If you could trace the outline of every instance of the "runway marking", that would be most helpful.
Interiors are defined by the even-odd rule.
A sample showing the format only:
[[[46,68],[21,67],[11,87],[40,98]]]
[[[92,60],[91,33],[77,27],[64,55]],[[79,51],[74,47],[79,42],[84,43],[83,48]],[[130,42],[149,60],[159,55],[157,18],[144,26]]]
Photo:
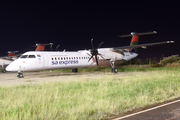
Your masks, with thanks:
[[[113,119],[114,120],[119,120],[130,117],[136,115],[146,112],[156,109],[166,106],[172,104],[179,102],[180,102],[180,100],[178,100],[165,104],[155,107],[142,111],[128,115],[121,117]]]

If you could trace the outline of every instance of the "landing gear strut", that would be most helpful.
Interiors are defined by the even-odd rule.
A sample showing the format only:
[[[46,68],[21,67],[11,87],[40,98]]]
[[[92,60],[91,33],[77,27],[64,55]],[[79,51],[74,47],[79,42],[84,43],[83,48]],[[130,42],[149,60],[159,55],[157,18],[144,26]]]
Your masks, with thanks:
[[[3,67],[1,71],[2,73],[6,73],[6,71]]]
[[[72,72],[77,73],[78,71],[78,69],[77,68],[73,68],[72,71]]]
[[[23,74],[20,72],[18,72],[17,77],[22,78],[24,78]]]
[[[117,73],[118,71],[117,67],[116,69],[114,63],[116,62],[114,61],[110,61],[111,68],[112,66],[111,72]]]
[[[1,70],[2,73],[6,73],[6,69],[5,69],[4,65],[2,65]]]

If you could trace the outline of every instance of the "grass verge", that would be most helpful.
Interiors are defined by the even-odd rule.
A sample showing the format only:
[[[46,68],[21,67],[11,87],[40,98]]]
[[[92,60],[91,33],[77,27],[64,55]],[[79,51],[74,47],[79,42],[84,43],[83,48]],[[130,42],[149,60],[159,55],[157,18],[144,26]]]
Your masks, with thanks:
[[[86,79],[82,77],[78,81],[70,80],[63,81],[59,82],[43,82],[40,84],[32,84],[16,86],[6,87],[0,87],[0,119],[59,119],[78,120],[107,118],[111,117],[115,115],[123,114],[125,112],[135,110],[146,106],[151,105],[169,100],[176,98],[180,96],[180,74],[179,70],[161,70],[163,71],[141,72],[137,72],[131,75],[121,76],[115,76],[107,77],[105,74],[103,77],[91,80]]]

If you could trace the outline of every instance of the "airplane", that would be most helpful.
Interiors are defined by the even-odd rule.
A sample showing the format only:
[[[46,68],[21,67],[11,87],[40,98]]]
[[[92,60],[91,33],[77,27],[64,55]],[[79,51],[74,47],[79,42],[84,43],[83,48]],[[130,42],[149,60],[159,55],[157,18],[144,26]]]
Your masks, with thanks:
[[[4,73],[6,72],[5,67],[9,65],[10,63],[16,59],[17,59],[18,55],[19,57],[20,55],[21,54],[15,55],[16,52],[20,52],[18,51],[8,51],[8,55],[6,56],[0,57],[0,67],[1,65],[0,69],[1,67],[1,72]]]
[[[136,52],[139,47],[145,48],[148,46],[159,45],[161,44],[174,43],[174,41],[170,41],[158,42],[154,43],[140,44],[138,46],[139,35],[157,34],[156,33],[158,32],[154,31],[153,32],[149,32],[141,33],[131,32],[131,34],[129,35],[124,35],[119,37],[127,37],[132,36],[132,40],[131,41],[130,46],[115,47],[109,48],[100,48],[100,46],[104,43],[100,43],[97,49],[94,48],[93,43],[93,39],[91,39],[91,41],[92,49],[86,50],[82,50],[69,52],[63,51],[64,52],[54,51],[30,51],[25,53],[16,60],[11,63],[11,64],[7,66],[6,70],[9,71],[16,71],[18,72],[17,77],[22,78],[24,77],[22,73],[22,72],[27,71],[32,71],[52,69],[58,69],[71,68],[73,73],[74,72],[78,72],[77,68],[94,66],[99,65],[105,65],[110,64],[112,68],[111,71],[115,73],[119,72],[115,66],[115,61],[124,60],[128,61],[129,60],[134,58],[138,56]]]
[[[8,51],[9,55],[8,53],[8,56],[4,56],[0,57],[0,67],[1,65],[0,69],[1,67],[1,72],[4,73],[6,73],[6,68],[5,70],[6,66],[7,66],[13,61],[17,59],[20,55],[21,55],[23,54],[19,54],[15,55],[16,52],[20,52],[18,51]],[[44,44],[38,43],[35,45],[37,46],[35,51],[44,51],[45,47],[45,46],[50,45],[51,45],[52,47],[53,43]]]

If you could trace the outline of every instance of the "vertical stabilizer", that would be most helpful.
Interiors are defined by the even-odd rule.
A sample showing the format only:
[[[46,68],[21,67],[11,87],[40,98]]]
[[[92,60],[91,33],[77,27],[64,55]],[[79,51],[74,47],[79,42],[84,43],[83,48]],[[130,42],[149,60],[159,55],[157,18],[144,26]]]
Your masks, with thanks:
[[[139,37],[139,35],[146,35],[151,34],[155,34],[158,32],[154,31],[152,32],[147,32],[141,33],[131,32],[131,34],[118,36],[119,37],[128,37],[132,36],[132,40],[131,41],[130,46],[137,45],[138,45]],[[137,48],[132,48],[131,47],[130,52],[137,52]]]
[[[9,54],[7,55],[10,56],[15,55],[16,52],[20,52],[18,51],[8,51]]]
[[[53,43],[45,44],[37,43],[39,44],[36,44],[37,47],[35,51],[44,51],[45,47],[45,46],[49,45],[53,45]]]

